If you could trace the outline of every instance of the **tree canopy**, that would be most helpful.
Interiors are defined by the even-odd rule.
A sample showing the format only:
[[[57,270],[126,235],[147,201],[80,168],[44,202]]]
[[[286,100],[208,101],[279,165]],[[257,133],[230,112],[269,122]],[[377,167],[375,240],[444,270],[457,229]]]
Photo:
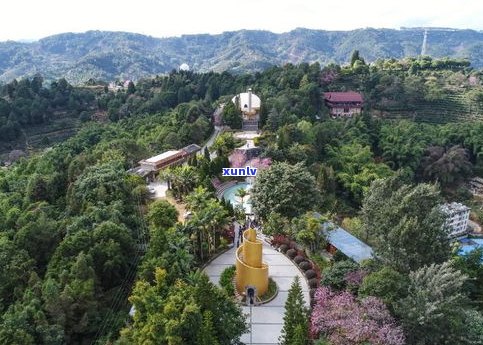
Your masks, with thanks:
[[[264,219],[272,212],[276,212],[291,217],[295,217],[304,213],[312,209],[319,197],[319,192],[317,191],[314,177],[308,172],[302,164],[291,165],[286,163],[275,163],[267,169],[260,172],[251,193],[252,197],[251,199],[253,207],[259,216]]]

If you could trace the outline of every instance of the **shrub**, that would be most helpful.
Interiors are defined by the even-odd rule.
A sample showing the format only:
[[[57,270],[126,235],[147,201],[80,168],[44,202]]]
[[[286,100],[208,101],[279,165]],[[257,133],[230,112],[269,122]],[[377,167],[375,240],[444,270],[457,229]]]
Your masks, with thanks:
[[[305,272],[305,275],[308,280],[309,278],[309,280],[317,277],[317,273],[314,270],[310,269]]]
[[[314,278],[310,279],[308,283],[310,288],[317,288],[319,285],[319,280],[317,278]]]
[[[272,246],[277,247],[284,244],[288,245],[289,244],[289,240],[287,239],[285,235],[277,234],[278,235],[274,235],[272,240],[271,242]]]
[[[287,250],[286,254],[290,259],[294,259],[297,255],[297,251],[294,249],[291,249]]]
[[[264,295],[260,296],[259,297],[262,302],[263,303],[264,303],[273,297],[278,293],[278,289],[277,285],[273,279],[269,277],[269,281],[268,288]]]
[[[311,269],[312,268],[312,264],[308,261],[301,261],[303,262],[299,263],[299,266],[304,272]]]
[[[233,281],[236,270],[235,264],[231,266],[225,268],[220,277],[220,281],[219,282],[221,286],[226,292],[229,296],[234,296],[235,294],[234,286]]]
[[[289,248],[287,244],[282,244],[281,246],[280,244],[279,250],[280,252],[285,253],[286,253]]]
[[[303,256],[299,255],[298,255],[294,258],[293,259],[293,260],[297,265],[306,260],[305,259]]]
[[[310,255],[310,259],[311,259],[313,263],[321,269],[323,269],[328,266],[330,266],[330,259],[327,258],[319,254],[314,254]]]
[[[315,293],[317,290],[317,288],[311,288],[309,291],[310,298],[313,299],[315,295]]]
[[[342,261],[336,262],[330,267],[325,268],[323,272],[323,278],[321,282],[322,285],[329,286],[335,290],[342,290],[346,288],[347,283],[346,276],[349,272],[353,272],[358,270],[358,265],[354,261],[350,261]]]

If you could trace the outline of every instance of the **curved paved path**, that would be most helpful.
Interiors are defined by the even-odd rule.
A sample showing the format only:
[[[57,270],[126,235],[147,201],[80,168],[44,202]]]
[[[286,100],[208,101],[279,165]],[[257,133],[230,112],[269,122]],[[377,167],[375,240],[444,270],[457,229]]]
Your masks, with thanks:
[[[285,310],[284,306],[288,295],[288,291],[295,277],[299,276],[304,294],[304,298],[308,307],[309,305],[309,289],[306,280],[299,270],[287,257],[264,242],[263,251],[263,261],[269,265],[269,276],[277,283],[279,290],[277,297],[269,303],[259,306],[253,307],[252,314],[252,345],[258,345],[279,344],[278,338],[280,335],[283,324],[283,318]],[[225,268],[235,263],[235,248],[232,248],[218,257],[207,266],[204,271],[209,277],[212,282],[218,285],[220,276]],[[250,344],[250,332],[242,336],[241,341],[246,344]],[[247,315],[247,321],[249,321],[249,307],[243,306],[243,310]],[[235,233],[239,233],[237,227]]]

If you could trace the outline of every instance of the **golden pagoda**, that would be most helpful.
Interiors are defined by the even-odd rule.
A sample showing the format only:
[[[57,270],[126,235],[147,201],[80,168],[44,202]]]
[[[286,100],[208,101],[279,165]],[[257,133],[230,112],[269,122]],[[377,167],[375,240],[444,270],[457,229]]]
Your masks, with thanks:
[[[268,288],[268,265],[262,262],[262,242],[256,238],[256,230],[249,228],[243,232],[243,244],[236,250],[236,288],[239,294],[244,294],[246,289],[248,286],[255,287],[258,296],[264,295]]]

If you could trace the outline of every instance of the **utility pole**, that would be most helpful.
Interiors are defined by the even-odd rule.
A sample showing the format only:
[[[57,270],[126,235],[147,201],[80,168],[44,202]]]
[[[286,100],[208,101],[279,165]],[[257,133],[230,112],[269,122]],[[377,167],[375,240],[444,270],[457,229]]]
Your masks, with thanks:
[[[425,29],[424,32],[423,42],[421,52],[421,56],[425,56],[427,53],[427,39],[428,29]]]

